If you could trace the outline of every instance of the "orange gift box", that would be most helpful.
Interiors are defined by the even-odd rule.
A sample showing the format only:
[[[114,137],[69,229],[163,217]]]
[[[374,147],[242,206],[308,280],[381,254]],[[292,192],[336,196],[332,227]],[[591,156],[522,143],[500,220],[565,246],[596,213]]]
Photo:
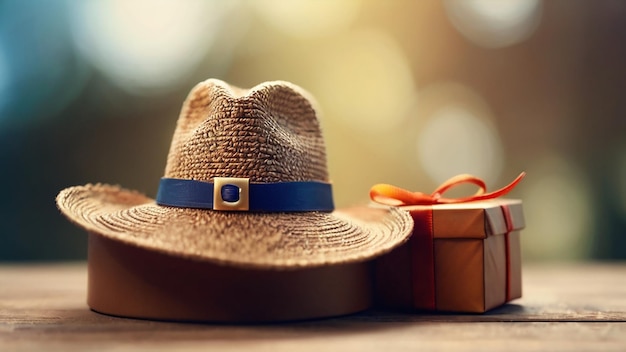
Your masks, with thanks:
[[[430,201],[417,200],[412,203],[436,203],[431,205],[405,205],[412,202],[395,195],[397,188],[382,195],[402,202],[400,208],[410,212],[414,221],[414,230],[408,242],[376,260],[375,265],[375,300],[379,307],[435,311],[482,313],[522,296],[520,231],[525,225],[521,200],[495,198],[511,190],[524,175],[523,173],[510,185],[498,191],[487,194],[452,200],[441,198],[441,194],[450,187],[449,183],[441,186],[432,196],[400,190],[412,197],[433,197]],[[485,190],[483,181],[479,180],[481,189]],[[373,194],[371,199],[375,199],[381,194]],[[460,183],[451,179],[455,185]],[[453,204],[436,204],[440,202]],[[461,183],[468,182],[465,178]]]

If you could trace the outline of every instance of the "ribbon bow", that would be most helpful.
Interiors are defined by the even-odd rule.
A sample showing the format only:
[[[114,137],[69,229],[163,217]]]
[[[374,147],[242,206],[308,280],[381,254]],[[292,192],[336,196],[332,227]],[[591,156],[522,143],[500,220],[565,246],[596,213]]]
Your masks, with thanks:
[[[374,201],[386,205],[396,206],[413,205],[426,205],[443,204],[460,203],[477,201],[497,198],[510,192],[525,176],[525,172],[521,172],[511,183],[504,187],[495,191],[490,192],[486,192],[486,184],[482,179],[468,174],[461,174],[453,177],[445,181],[430,194],[426,194],[421,192],[413,192],[388,184],[378,184],[373,186],[370,191],[370,198]],[[447,191],[456,186],[467,183],[476,185],[480,188],[473,196],[454,198],[446,198],[442,195]]]

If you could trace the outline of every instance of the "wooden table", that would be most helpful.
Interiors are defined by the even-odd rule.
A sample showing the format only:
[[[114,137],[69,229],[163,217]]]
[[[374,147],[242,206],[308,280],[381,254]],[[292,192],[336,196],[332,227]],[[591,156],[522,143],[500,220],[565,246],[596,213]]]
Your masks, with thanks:
[[[98,314],[89,310],[84,302],[86,295],[86,264],[79,263],[42,265],[0,265],[0,351],[124,351],[128,350],[167,351],[221,350],[230,351],[401,351],[405,350],[550,351],[626,351],[626,263],[536,264],[524,266],[524,298],[483,315],[423,315],[381,311],[370,311],[348,317],[283,324],[259,325],[212,325],[157,322],[117,318]]]

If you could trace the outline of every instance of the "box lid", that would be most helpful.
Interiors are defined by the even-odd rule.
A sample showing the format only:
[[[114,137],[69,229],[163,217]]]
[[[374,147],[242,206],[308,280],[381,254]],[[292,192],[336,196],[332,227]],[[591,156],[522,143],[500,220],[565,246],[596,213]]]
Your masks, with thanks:
[[[500,235],[512,230],[520,230],[525,227],[525,223],[522,206],[522,201],[518,199],[494,199],[491,200],[452,204],[440,204],[429,206],[404,206],[399,208],[409,211],[415,216],[418,212],[432,209],[433,215],[433,224],[434,238],[441,238],[476,239],[485,238],[492,235]],[[508,209],[510,216],[510,223],[507,227],[507,222],[503,207]]]

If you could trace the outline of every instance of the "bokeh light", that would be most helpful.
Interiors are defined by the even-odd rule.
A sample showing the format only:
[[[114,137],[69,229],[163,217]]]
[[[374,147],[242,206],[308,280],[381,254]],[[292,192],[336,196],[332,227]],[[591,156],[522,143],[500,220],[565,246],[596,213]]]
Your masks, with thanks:
[[[314,58],[311,88],[329,116],[341,120],[343,124],[361,133],[378,134],[393,130],[406,118],[407,112],[413,104],[415,96],[415,86],[407,57],[394,39],[384,32],[376,30],[360,30],[335,39],[322,49],[320,53]]]
[[[230,1],[228,7],[219,1],[188,0],[180,1],[156,0],[138,0],[132,1],[110,0],[102,1],[72,2],[74,38],[81,53],[87,57],[107,76],[122,87],[133,92],[155,92],[175,89],[191,75],[201,62],[214,41],[224,14],[238,4]]]
[[[478,117],[460,107],[452,105],[443,108],[435,113],[422,131],[417,142],[417,149],[421,163],[430,176],[437,182],[441,182],[450,177],[462,173],[468,173],[481,176],[490,180],[496,179],[500,172],[502,157],[502,147],[494,130]]]
[[[530,259],[543,259],[564,260],[581,259],[589,256],[593,248],[590,234],[593,233],[593,211],[589,184],[579,169],[560,155],[549,154],[538,160],[528,171],[528,176],[521,186],[521,196],[524,201],[524,208],[527,226],[522,237],[524,251],[523,255]]]
[[[503,146],[498,134],[492,122],[493,117],[483,100],[472,90],[462,85],[454,83],[440,83],[429,87],[420,92],[420,105],[423,112],[420,117],[424,121],[417,136],[416,147],[418,159],[421,165],[434,182],[438,184],[455,175],[463,173],[473,174],[482,178],[489,184],[494,184],[501,172],[504,157]]]
[[[481,46],[491,48],[499,48],[509,46],[520,42],[531,36],[539,24],[542,10],[542,2],[538,0],[445,0],[446,10],[452,23],[460,33],[473,42]]]
[[[265,19],[267,23],[288,35],[301,38],[322,36],[337,32],[348,27],[355,19],[360,6],[360,1],[356,0],[327,1],[311,0],[293,0],[289,1],[277,0],[260,0],[251,2],[260,15]]]
[[[22,1],[5,1],[0,4],[0,120],[4,125],[22,126],[52,118],[70,103],[81,91],[89,75],[86,63],[78,58],[71,42],[65,2],[57,0],[42,2],[33,7],[33,3]]]

